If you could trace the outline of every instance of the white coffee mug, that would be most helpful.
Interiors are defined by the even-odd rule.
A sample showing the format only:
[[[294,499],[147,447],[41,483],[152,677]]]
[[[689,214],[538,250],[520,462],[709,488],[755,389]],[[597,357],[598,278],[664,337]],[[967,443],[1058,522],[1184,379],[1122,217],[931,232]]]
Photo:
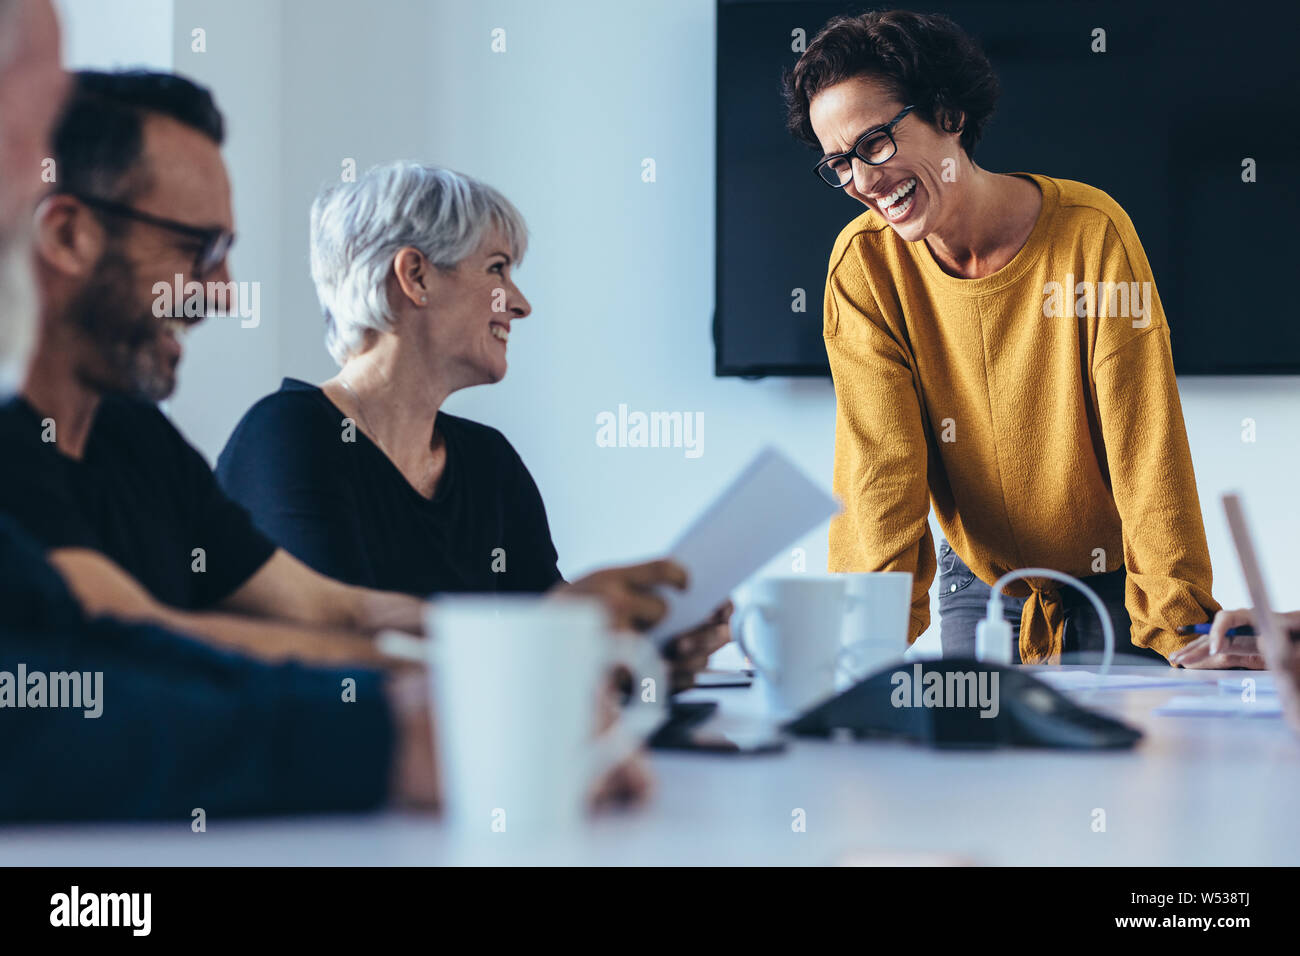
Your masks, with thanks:
[[[912,574],[907,572],[840,573],[845,585],[845,609],[842,641],[848,653],[846,668],[850,681],[864,677],[901,658],[907,649],[912,595]]]
[[[841,642],[846,605],[844,579],[792,576],[759,579],[751,586],[747,600],[737,614],[736,640],[756,670],[769,714],[778,718],[792,717],[837,692],[837,674],[849,651]]]
[[[667,675],[655,646],[645,639],[610,633],[604,608],[591,599],[496,595],[441,597],[428,613],[434,729],[447,821],[463,834],[516,834],[525,838],[552,835],[579,825],[587,812],[587,796],[598,778],[632,754],[666,718]],[[597,726],[601,693],[614,665],[625,665],[634,676],[635,694],[614,725],[600,732]]]

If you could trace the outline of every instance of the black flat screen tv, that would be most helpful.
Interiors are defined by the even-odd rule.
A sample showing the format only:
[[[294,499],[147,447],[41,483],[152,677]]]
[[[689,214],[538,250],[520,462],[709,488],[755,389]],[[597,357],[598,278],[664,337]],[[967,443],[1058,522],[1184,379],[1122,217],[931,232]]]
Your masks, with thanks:
[[[1291,298],[1300,269],[1300,52],[1300,3],[1257,0],[1235,3],[1053,2],[956,2],[908,9],[946,14],[979,39],[997,72],[1003,93],[974,158],[983,168],[998,172],[1035,172],[1088,183],[1109,193],[1128,211],[1146,251],[1171,328],[1176,371],[1181,374],[1294,374],[1300,372],[1300,312]],[[820,376],[829,374],[821,333],[823,293],[830,249],[841,228],[864,210],[855,200],[818,182],[810,171],[818,155],[785,131],[781,73],[796,62],[796,29],[809,41],[830,17],[874,8],[862,4],[719,0],[717,14],[715,372],[721,376]],[[1106,52],[1092,52],[1094,29],[1105,30]],[[1244,160],[1254,159],[1255,182],[1242,182]]]

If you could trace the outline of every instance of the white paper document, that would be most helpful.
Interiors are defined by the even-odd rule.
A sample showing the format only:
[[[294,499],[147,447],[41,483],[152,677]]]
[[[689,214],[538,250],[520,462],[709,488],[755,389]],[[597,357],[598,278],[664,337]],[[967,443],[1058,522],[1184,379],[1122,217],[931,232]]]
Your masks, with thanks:
[[[1067,670],[1035,669],[1032,674],[1059,691],[1066,691],[1099,689],[1097,690],[1146,689],[1188,684],[1186,680],[1176,678],[1125,674],[1109,674],[1099,681],[1097,672],[1071,669]]]
[[[668,614],[650,634],[659,644],[673,635],[700,624],[736,588],[778,552],[841,510],[837,502],[777,449],[769,447],[760,452],[723,493],[690,524],[666,553],[688,571],[689,585],[685,591],[666,589],[662,592],[669,605]]]
[[[1278,692],[1272,674],[1267,672],[1256,672],[1240,677],[1222,678],[1218,680],[1218,686],[1221,693],[1230,694],[1240,696],[1247,690],[1247,681],[1253,682],[1249,685],[1255,694],[1264,694],[1273,695]]]
[[[1275,695],[1259,697],[1247,703],[1238,697],[1222,695],[1196,696],[1174,696],[1161,706],[1155,709],[1154,713],[1163,716],[1231,716],[1254,717],[1280,717],[1282,713],[1280,699]]]

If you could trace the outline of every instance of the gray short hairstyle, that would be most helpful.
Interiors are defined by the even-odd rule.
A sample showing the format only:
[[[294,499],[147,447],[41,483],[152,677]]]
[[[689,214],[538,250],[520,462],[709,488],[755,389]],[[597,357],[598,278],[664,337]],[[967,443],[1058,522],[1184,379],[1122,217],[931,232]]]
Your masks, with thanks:
[[[497,190],[469,176],[447,169],[404,160],[371,168],[355,181],[329,185],[318,195],[311,209],[311,273],[325,320],[327,349],[340,366],[362,349],[367,330],[391,331],[395,320],[386,291],[396,253],[407,245],[418,249],[438,268],[451,269],[480,247],[494,228],[505,234],[514,263],[521,261],[527,247],[527,227],[519,211]]]

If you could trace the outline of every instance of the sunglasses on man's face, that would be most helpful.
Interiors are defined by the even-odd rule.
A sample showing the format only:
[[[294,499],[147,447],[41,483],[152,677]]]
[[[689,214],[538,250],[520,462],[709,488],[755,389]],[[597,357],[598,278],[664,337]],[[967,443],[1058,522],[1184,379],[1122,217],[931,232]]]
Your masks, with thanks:
[[[226,258],[235,239],[235,233],[219,228],[199,227],[152,215],[120,203],[78,193],[66,193],[84,204],[101,212],[159,228],[184,236],[198,244],[198,249],[193,270],[195,278],[201,278],[220,267]]]

